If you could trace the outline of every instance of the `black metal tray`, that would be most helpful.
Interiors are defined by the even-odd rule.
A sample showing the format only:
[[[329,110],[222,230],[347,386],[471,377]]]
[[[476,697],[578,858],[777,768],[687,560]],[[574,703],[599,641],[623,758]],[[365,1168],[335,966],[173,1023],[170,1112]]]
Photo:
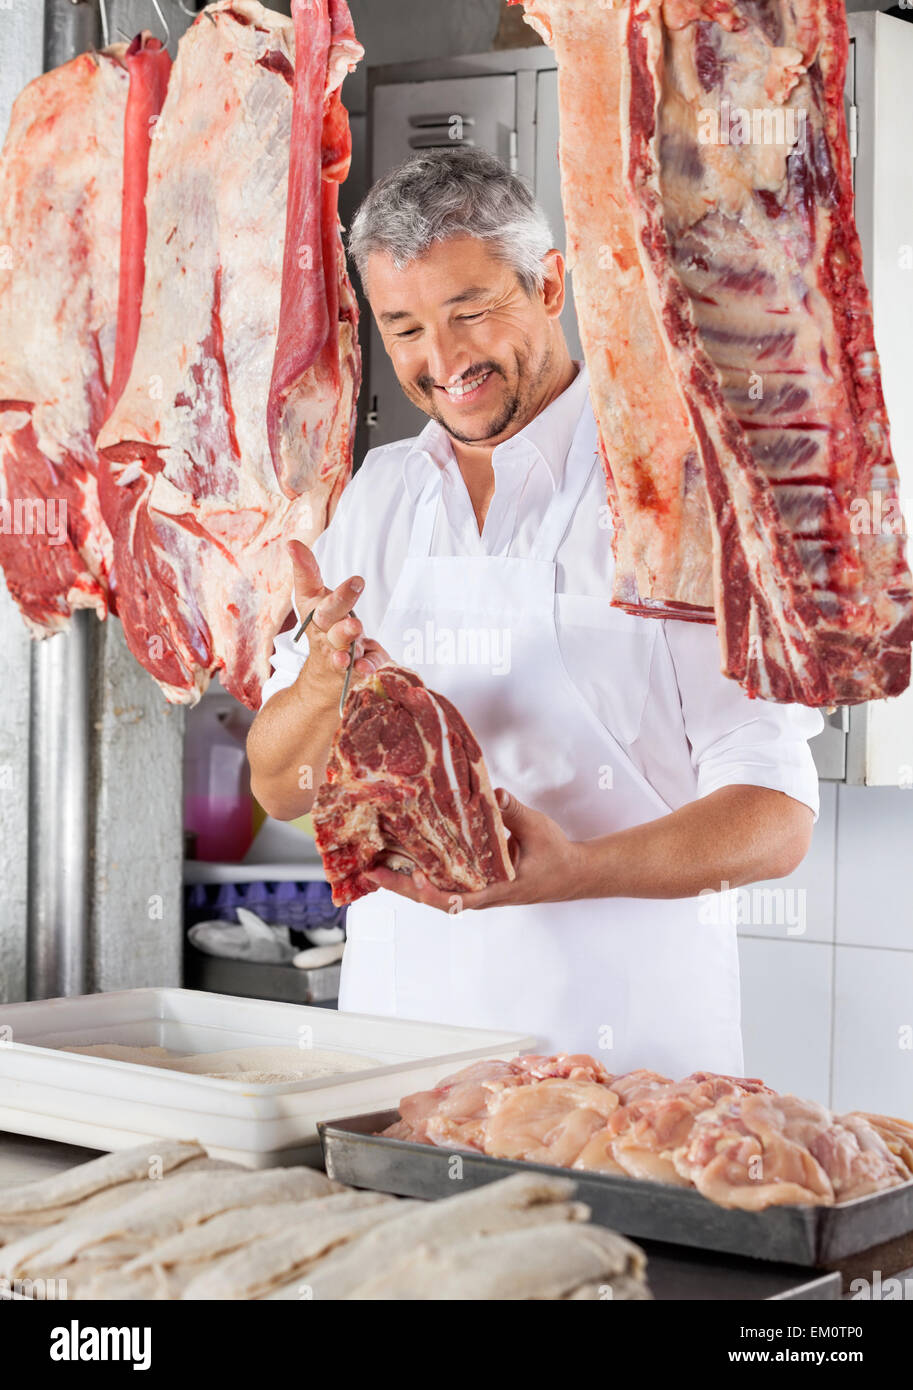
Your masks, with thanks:
[[[432,1199],[454,1195],[454,1159],[459,1158],[460,1185],[473,1188],[515,1172],[532,1171],[574,1179],[578,1198],[591,1208],[593,1221],[629,1236],[812,1268],[835,1266],[843,1259],[913,1231],[913,1182],[832,1207],[776,1206],[757,1212],[723,1208],[692,1189],[649,1181],[490,1157],[476,1152],[446,1149],[378,1136],[377,1132],[400,1118],[397,1110],[389,1110],[318,1123],[327,1174],[348,1185],[404,1196]]]

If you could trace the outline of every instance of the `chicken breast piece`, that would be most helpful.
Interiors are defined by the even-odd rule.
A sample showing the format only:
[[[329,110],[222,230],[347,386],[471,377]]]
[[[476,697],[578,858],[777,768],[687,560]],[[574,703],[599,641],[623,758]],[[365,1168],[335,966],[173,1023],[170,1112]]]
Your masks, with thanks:
[[[793,1097],[772,1097],[782,1107],[777,1111],[767,1096],[740,1096],[724,1099],[696,1117],[688,1143],[673,1154],[677,1172],[692,1181],[702,1194],[723,1206],[754,1210],[781,1204],[834,1204],[834,1194],[828,1175],[801,1139],[788,1134],[787,1108],[781,1105]],[[813,1121],[812,1110],[817,1110],[818,1126],[825,1124],[829,1112],[809,1101],[802,1121],[806,1126]]]
[[[913,1123],[893,1117],[859,1112],[852,1112],[840,1118],[846,1123],[856,1119],[864,1120],[873,1127],[883,1140],[892,1154],[900,1161],[908,1177],[913,1177]]]
[[[599,1083],[548,1078],[533,1086],[507,1089],[492,1099],[484,1129],[484,1151],[492,1156],[525,1160],[568,1167],[573,1164],[595,1132],[605,1127],[608,1118],[618,1106],[618,1097],[614,1091]]]

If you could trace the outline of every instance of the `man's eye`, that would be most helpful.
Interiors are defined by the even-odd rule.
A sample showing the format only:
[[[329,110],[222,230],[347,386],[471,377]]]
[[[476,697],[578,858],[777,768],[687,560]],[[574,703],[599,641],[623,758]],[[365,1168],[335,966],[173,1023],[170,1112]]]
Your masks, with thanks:
[[[399,338],[409,338],[420,330],[416,327],[399,332],[395,336]]]
[[[476,312],[469,314],[458,316],[465,321],[471,321],[482,317],[485,311],[476,311]]]

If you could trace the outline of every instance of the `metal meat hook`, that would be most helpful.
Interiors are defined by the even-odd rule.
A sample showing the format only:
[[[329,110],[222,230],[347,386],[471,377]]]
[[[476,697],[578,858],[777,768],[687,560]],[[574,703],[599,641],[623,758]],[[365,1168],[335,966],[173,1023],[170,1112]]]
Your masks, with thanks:
[[[350,662],[346,670],[339,706],[339,712],[342,717],[344,707],[350,684],[355,661],[355,640],[349,647]],[[301,623],[294,635],[293,642],[296,644],[310,623],[314,615],[315,609],[310,611]]]
[[[99,12],[102,31],[103,46],[108,47],[110,40],[110,28],[107,10],[107,0],[98,0]],[[164,33],[164,40],[166,47],[171,41],[171,37],[169,25],[158,0],[149,0],[155,11]],[[192,14],[196,19],[196,13],[186,9],[180,0],[176,0],[180,7],[186,14]],[[121,29],[117,30],[126,41],[130,43],[130,36],[124,34]],[[82,0],[70,0],[75,4]]]

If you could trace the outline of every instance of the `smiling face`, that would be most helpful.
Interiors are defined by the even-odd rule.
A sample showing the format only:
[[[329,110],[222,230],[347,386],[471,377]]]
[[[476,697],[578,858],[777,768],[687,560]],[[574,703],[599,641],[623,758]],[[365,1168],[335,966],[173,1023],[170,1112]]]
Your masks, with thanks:
[[[433,244],[426,253],[397,271],[391,256],[379,251],[369,256],[365,277],[367,294],[385,346],[406,396],[461,444],[489,449],[524,428],[565,386],[570,361],[559,318],[564,301],[564,265],[560,253],[553,249],[544,259],[545,285],[528,295],[513,269],[494,255],[482,239],[457,237]]]

